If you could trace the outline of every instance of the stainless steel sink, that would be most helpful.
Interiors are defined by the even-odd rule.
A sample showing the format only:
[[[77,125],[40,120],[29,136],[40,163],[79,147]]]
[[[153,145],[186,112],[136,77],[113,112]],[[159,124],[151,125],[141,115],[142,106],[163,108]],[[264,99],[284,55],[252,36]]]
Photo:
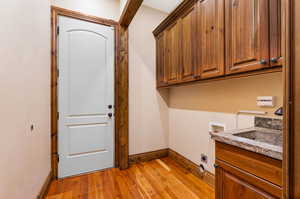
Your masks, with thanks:
[[[266,143],[277,146],[282,146],[283,140],[282,133],[278,133],[266,132],[254,130],[253,131],[249,131],[240,133],[232,134],[235,136],[252,140],[260,142]]]

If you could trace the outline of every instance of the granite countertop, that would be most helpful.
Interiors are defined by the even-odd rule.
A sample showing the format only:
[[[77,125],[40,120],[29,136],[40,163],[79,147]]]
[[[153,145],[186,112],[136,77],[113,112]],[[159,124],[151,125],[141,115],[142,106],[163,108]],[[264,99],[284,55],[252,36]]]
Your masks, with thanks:
[[[253,128],[231,130],[217,133],[210,133],[212,138],[217,141],[221,142],[238,147],[244,149],[270,157],[276,159],[281,160],[283,159],[282,136],[282,130],[278,130],[258,127],[251,127]],[[247,135],[247,132],[252,132],[254,131],[261,132],[256,140],[252,139],[251,136]],[[236,134],[241,134],[241,133],[250,138],[240,137],[236,136]],[[268,143],[265,142],[266,139]]]

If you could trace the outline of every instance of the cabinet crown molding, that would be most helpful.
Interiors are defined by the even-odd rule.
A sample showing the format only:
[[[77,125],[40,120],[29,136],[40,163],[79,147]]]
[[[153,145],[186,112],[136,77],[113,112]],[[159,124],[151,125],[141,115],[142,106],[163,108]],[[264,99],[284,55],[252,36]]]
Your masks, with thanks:
[[[156,36],[157,36],[163,31],[170,25],[180,17],[185,10],[190,8],[199,0],[184,0],[183,2],[170,13],[167,18],[162,21],[153,32],[153,35]]]

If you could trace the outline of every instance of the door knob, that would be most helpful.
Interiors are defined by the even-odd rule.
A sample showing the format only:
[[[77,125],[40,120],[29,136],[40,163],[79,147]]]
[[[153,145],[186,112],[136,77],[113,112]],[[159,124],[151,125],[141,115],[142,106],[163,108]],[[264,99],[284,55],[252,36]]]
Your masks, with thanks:
[[[111,119],[113,115],[112,113],[108,113],[108,117]]]

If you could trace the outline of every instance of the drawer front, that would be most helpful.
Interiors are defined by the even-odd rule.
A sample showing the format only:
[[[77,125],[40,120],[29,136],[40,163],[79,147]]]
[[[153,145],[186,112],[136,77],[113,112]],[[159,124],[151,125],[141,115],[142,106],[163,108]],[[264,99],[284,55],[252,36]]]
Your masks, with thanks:
[[[226,144],[221,143],[216,141],[216,158],[242,170],[250,173],[254,175],[270,182],[281,187],[282,185],[282,163],[281,161],[270,158],[263,155],[252,152],[233,146]]]
[[[282,188],[258,177],[235,167],[231,166],[231,165],[217,159],[216,164],[216,199],[241,199],[241,195],[245,199],[273,199],[277,199],[281,198],[282,194]]]

